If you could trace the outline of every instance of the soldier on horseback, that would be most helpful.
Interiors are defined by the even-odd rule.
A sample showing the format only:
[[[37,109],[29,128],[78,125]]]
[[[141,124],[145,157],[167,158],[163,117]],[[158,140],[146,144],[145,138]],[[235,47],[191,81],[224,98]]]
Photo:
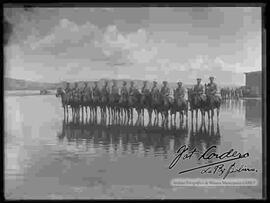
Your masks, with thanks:
[[[79,83],[75,82],[75,85],[73,89],[72,90],[72,95],[74,100],[75,100],[76,102],[79,97],[79,91],[78,84]]]
[[[149,89],[147,87],[147,81],[143,81],[143,86],[141,90],[142,95],[146,96],[147,95],[150,93]]]
[[[214,77],[212,76],[208,78],[210,79],[210,83],[207,84],[206,93],[208,95],[215,96],[217,92],[217,84],[212,81],[214,81]]]
[[[161,89],[161,93],[160,91],[162,98],[166,98],[169,97],[170,93],[170,90],[168,86],[167,87],[168,82],[167,81],[163,81],[163,87]]]
[[[93,94],[93,100],[95,115],[97,112],[97,106],[99,105],[100,97],[100,90],[98,86],[98,82],[96,80],[94,83],[94,86],[92,90]]]
[[[107,105],[107,103],[106,103],[109,96],[110,91],[108,85],[108,81],[105,81],[104,85],[101,90],[101,94],[102,100],[103,105]]]
[[[211,82],[206,85],[206,94],[207,98],[208,108],[211,109],[211,113],[213,117],[214,111],[213,113],[213,109],[217,108],[217,114],[219,114],[219,110],[221,101],[221,97],[218,95],[217,94],[217,85],[218,84],[214,83],[214,77],[212,76],[208,78],[211,80],[209,81]],[[208,115],[209,117],[209,114]]]
[[[108,81],[105,81],[104,86],[102,88],[101,93],[102,97],[108,97],[110,90],[109,92]]]
[[[184,99],[186,90],[184,89],[186,88],[182,87],[182,82],[178,82],[178,84],[177,82],[178,86],[175,91],[174,94],[174,98],[177,99]]]
[[[128,90],[126,86],[127,82],[126,84],[126,81],[123,81],[123,85],[120,92],[121,98],[121,102],[120,100],[121,103],[126,102],[127,102],[128,94]]]
[[[193,90],[196,97],[200,99],[198,100],[203,100],[204,98],[203,99],[204,88],[202,84],[201,83],[201,78],[197,78],[197,83],[194,87]]]
[[[182,82],[179,81],[177,84],[178,86],[174,91],[174,107],[172,112],[175,112],[175,115],[178,110],[181,116],[179,117],[183,118],[183,112],[185,112],[187,117],[188,106],[187,101],[185,99],[186,89],[182,86]]]
[[[71,90],[70,85],[70,84],[68,81],[66,84],[66,88],[64,90],[67,95]]]
[[[157,99],[158,99],[159,95],[159,90],[157,86],[157,82],[155,81],[153,81],[153,86],[151,90],[151,94],[152,98]]]
[[[110,99],[110,103],[113,110],[114,108],[114,111],[117,107],[119,99],[119,89],[118,89],[116,80],[113,80],[113,84],[111,88]]]
[[[131,96],[135,96],[137,92],[137,90],[134,85],[134,81],[131,81],[131,86],[130,86],[128,94]]]
[[[69,103],[71,100],[72,93],[71,95],[72,92],[70,87],[70,83],[68,81],[66,84],[66,89],[65,87],[64,91],[66,95],[66,101],[68,105]]]
[[[119,90],[117,86],[116,80],[113,80],[113,84],[111,88],[111,94],[115,102],[115,99],[118,99],[119,94]]]

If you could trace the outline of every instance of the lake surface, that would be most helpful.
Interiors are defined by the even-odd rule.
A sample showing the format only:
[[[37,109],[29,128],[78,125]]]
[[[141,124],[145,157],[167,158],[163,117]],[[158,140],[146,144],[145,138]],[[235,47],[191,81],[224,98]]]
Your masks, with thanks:
[[[165,128],[159,125],[155,126],[131,126],[108,123],[93,122],[89,119],[82,122],[63,121],[63,111],[60,100],[53,95],[32,95],[26,96],[5,96],[4,102],[5,116],[5,138],[5,160],[4,164],[5,172],[5,197],[10,199],[106,199],[125,198],[129,199],[136,198],[173,199],[190,198],[194,199],[241,198],[262,198],[262,135],[261,100],[249,100],[227,101],[222,104],[219,122],[215,119],[213,124],[206,121],[205,126],[201,124],[200,119],[197,123],[191,124],[190,115],[187,123],[181,124],[177,121],[177,125]],[[212,162],[199,160],[197,155],[188,160],[183,160],[170,171],[169,166],[175,156],[175,152],[184,144],[189,145],[191,149],[195,147],[202,153],[212,145],[216,145],[215,153],[221,153],[233,149],[243,154],[247,152],[251,155],[247,158],[235,161],[239,166],[243,164],[251,168],[256,168],[257,172],[241,172],[228,175],[228,178],[255,178],[258,182],[257,186],[241,186],[195,187],[197,186],[176,187],[171,185],[171,180],[177,178],[222,178],[216,174],[201,174],[201,170],[196,170],[181,174],[177,173],[181,171]],[[228,166],[232,163],[228,162],[224,164]]]

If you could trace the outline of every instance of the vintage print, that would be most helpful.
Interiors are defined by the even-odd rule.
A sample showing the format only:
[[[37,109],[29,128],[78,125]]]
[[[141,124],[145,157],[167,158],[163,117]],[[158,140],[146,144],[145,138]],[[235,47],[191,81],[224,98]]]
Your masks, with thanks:
[[[5,4],[4,9],[4,172],[4,195],[7,200],[38,199],[217,199],[264,199],[264,144],[263,94],[262,7],[227,7],[125,6],[67,6],[55,4],[45,5],[17,5]]]

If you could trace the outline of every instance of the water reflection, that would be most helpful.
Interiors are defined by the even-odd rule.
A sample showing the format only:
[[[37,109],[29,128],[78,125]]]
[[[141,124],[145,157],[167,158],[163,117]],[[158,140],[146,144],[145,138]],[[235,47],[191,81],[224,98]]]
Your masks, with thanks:
[[[145,127],[128,125],[107,125],[103,123],[98,123],[91,121],[86,122],[81,122],[63,121],[62,127],[62,131],[58,133],[58,137],[59,143],[75,144],[76,147],[85,143],[86,151],[91,148],[100,149],[107,153],[120,154],[124,155],[127,154],[140,154],[146,157],[149,156],[161,156],[166,159],[168,155],[177,151],[182,145],[186,144],[191,146],[191,148],[196,147],[198,150],[203,151],[207,148],[213,145],[220,145],[220,135],[219,124],[212,121],[210,122],[195,123],[194,127],[192,123],[189,129],[187,124],[183,125],[175,126],[169,129],[158,126],[149,126]]]
[[[245,117],[247,124],[252,124],[256,126],[260,126],[261,124],[262,119],[261,108],[262,108],[261,103],[262,103],[261,100],[250,99],[245,101]]]
[[[261,99],[246,99],[242,100],[227,100],[222,102],[221,109],[224,112],[229,112],[234,114],[232,115],[238,115],[243,116],[245,120],[245,124],[249,126],[255,127],[259,127],[261,126],[262,118],[262,111],[261,107],[262,103]]]

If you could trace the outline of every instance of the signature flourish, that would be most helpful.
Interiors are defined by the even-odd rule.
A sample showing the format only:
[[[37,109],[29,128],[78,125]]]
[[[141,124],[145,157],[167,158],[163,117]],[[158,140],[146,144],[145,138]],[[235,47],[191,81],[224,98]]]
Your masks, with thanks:
[[[205,168],[200,172],[203,174],[218,174],[220,175],[225,174],[223,178],[225,178],[231,173],[246,171],[256,171],[257,173],[257,170],[252,168],[251,169],[244,166],[242,164],[240,168],[236,167],[235,163],[231,164],[227,171],[223,163],[245,158],[249,157],[249,153],[247,152],[243,154],[233,149],[231,149],[225,152],[219,154],[213,150],[218,147],[216,146],[210,146],[205,152],[200,155],[199,156],[198,160],[210,160],[214,159],[218,161],[209,164],[203,165],[178,172],[180,174],[188,172],[195,170]],[[175,168],[176,164],[180,162],[180,160],[191,159],[195,153],[199,153],[199,152],[196,148],[192,149],[191,149],[185,145],[183,145],[176,151],[176,155],[174,159],[172,161],[169,166],[169,169]]]

